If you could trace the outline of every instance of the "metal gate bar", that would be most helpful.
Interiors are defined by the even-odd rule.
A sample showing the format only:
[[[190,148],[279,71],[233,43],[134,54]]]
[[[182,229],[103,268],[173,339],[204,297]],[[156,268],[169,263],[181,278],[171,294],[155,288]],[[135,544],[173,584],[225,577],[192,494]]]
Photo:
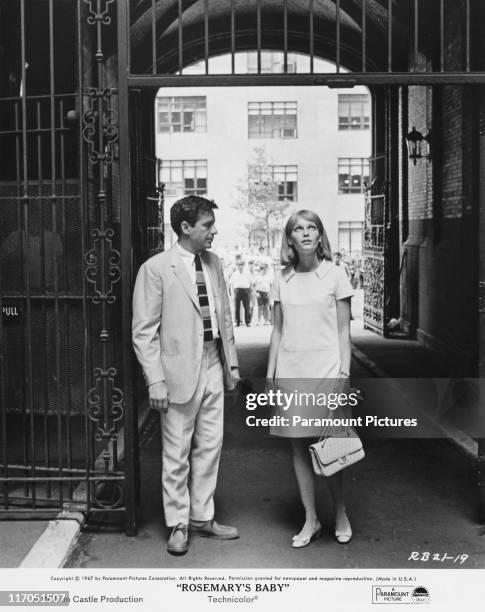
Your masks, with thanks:
[[[208,0],[204,0],[204,45],[205,67],[206,73],[210,72],[209,71],[209,9]]]
[[[341,59],[340,55],[341,47],[341,13],[340,0],[336,0],[335,4],[336,16],[335,23],[336,21],[336,33],[335,37],[336,41],[335,48],[335,54],[336,52],[335,61],[336,73],[340,73],[340,67]]]
[[[262,49],[261,26],[261,0],[257,0],[257,68],[258,74],[261,73],[261,56]]]
[[[288,5],[287,0],[284,0],[283,5],[283,37],[284,35],[283,52],[284,61],[283,64],[283,72],[287,74],[288,68]]]
[[[414,44],[413,55],[413,59],[410,65],[412,65],[415,73],[418,69],[418,63],[417,65],[419,53],[418,49],[419,27],[419,0],[414,0],[414,29],[413,38]]]
[[[20,228],[21,251],[22,255],[23,270],[26,299],[27,322],[24,328],[26,336],[27,366],[27,392],[28,398],[27,402],[28,412],[30,416],[30,456],[32,464],[31,474],[35,477],[35,448],[33,436],[34,426],[34,416],[32,374],[32,343],[30,287],[29,271],[25,264],[26,256],[24,240],[24,235]],[[22,125],[23,185],[24,218],[27,239],[29,235],[28,183],[27,160],[27,155],[28,151],[27,142],[27,102],[26,93],[22,97]],[[27,85],[26,80],[26,56],[25,33],[25,0],[21,0],[21,45],[22,67],[22,87],[26,89]],[[36,506],[36,483],[32,483],[32,503],[34,510]],[[29,440],[28,436],[24,434],[24,440]],[[22,217],[19,213],[19,222]],[[28,489],[26,489],[26,495],[28,495]]]
[[[230,18],[231,40],[231,73],[234,74],[235,72],[235,61],[236,43],[235,20],[235,0],[231,0],[230,9],[231,13]]]
[[[444,37],[442,34],[444,31],[445,20],[444,11],[444,0],[440,0],[440,8],[439,12],[440,30],[440,72],[444,72],[445,68],[444,61],[445,61],[444,56],[445,52],[444,47]]]
[[[157,49],[156,26],[156,0],[152,0],[152,8],[151,6],[152,14],[152,73],[156,75]]]
[[[182,0],[178,0],[178,69],[181,74],[183,70],[183,13]]]
[[[254,86],[309,86],[313,85],[335,87],[351,87],[359,85],[370,86],[376,85],[405,86],[427,85],[431,86],[444,85],[485,85],[485,72],[449,72],[437,73],[379,72],[368,73],[342,72],[338,74],[259,74],[233,74],[189,75],[131,75],[127,77],[129,86],[134,88],[183,87],[193,87],[202,85],[206,87],[239,86],[243,87]]]
[[[313,73],[314,67],[314,0],[310,0],[309,5],[309,49],[310,63],[309,65],[310,73]]]
[[[122,41],[129,41],[128,8],[126,3],[122,2],[118,6],[117,20],[118,52],[119,121],[121,128],[119,132],[120,158],[120,167],[127,170],[120,173],[119,183],[121,200],[120,205],[121,271],[124,281],[121,288],[122,312],[122,338],[123,370],[126,376],[130,375],[130,381],[125,386],[125,404],[131,408],[126,411],[124,419],[125,427],[125,469],[126,473],[125,490],[126,503],[125,530],[128,535],[135,535],[137,531],[136,510],[137,500],[139,496],[138,483],[139,462],[138,453],[138,414],[132,381],[134,371],[134,358],[131,341],[131,306],[133,281],[132,246],[133,242],[130,173],[130,169],[129,104],[128,76],[130,47],[124,45]]]
[[[58,254],[55,248],[54,249],[53,257],[54,279],[54,293],[55,297],[54,306],[55,330],[55,360],[57,404],[58,408],[57,419],[58,457],[59,473],[62,476],[62,426],[60,408],[61,404],[60,373],[60,358],[59,317]],[[49,0],[49,76],[50,98],[50,117],[51,121],[50,125],[54,127],[56,123],[54,103],[55,88],[54,53],[54,45],[53,0]],[[57,229],[56,201],[57,199],[56,178],[57,180],[56,165],[56,145],[55,130],[51,129],[50,135],[51,149],[51,203],[52,227]],[[59,485],[59,503],[62,504],[63,500],[62,484]],[[51,490],[49,481],[48,486],[48,496],[50,497]],[[42,233],[43,243],[45,249],[44,236]],[[44,443],[48,444],[48,437]],[[45,301],[42,308],[45,310]],[[47,424],[45,428],[47,432]]]
[[[393,0],[388,0],[388,61],[387,66],[388,72],[392,72],[393,43]]]

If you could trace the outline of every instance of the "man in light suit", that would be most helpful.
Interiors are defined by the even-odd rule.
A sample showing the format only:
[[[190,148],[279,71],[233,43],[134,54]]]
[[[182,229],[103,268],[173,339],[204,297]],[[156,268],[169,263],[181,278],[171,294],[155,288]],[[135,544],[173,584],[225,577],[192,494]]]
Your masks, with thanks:
[[[177,201],[171,208],[171,223],[179,241],[169,250],[153,256],[141,266],[136,281],[133,299],[133,344],[147,383],[150,406],[160,411],[162,428],[162,483],[165,520],[170,532],[167,549],[171,554],[184,554],[189,548],[189,531],[219,539],[233,539],[238,537],[237,528],[218,524],[214,519],[214,497],[223,435],[223,417],[224,383],[230,390],[239,376],[230,308],[222,269],[218,257],[209,251],[216,233],[214,213],[215,203],[199,196],[187,196]]]

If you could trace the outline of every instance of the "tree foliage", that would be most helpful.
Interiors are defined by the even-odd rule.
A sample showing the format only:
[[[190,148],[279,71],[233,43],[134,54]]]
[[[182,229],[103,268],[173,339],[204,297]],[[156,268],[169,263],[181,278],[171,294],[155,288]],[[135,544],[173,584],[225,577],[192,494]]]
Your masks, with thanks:
[[[254,148],[254,154],[248,164],[247,177],[241,181],[238,187],[241,197],[240,203],[245,210],[248,216],[247,228],[250,233],[264,233],[267,238],[267,244],[270,245],[270,236],[274,232],[282,229],[282,223],[287,215],[291,204],[288,200],[280,199],[279,190],[279,184],[274,177],[273,165],[268,158],[264,147]]]

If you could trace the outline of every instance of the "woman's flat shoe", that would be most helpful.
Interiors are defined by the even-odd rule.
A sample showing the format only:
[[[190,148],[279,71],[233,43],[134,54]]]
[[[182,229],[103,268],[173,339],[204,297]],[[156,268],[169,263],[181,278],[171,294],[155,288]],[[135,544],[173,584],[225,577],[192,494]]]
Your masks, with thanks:
[[[344,530],[338,531],[335,528],[335,537],[338,543],[343,544],[349,543],[351,539],[353,534],[351,529],[349,525],[348,530]]]
[[[292,548],[301,548],[306,546],[310,544],[314,540],[320,538],[322,528],[320,523],[318,521],[313,532],[310,536],[301,537],[300,534],[297,534],[292,537]]]

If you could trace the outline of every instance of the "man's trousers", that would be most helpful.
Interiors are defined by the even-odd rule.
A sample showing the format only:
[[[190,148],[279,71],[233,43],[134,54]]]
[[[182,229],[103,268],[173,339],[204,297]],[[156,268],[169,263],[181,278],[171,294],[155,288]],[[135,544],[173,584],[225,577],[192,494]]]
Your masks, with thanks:
[[[204,342],[202,362],[196,389],[192,398],[184,404],[169,403],[167,414],[162,414],[162,483],[165,520],[168,527],[189,523],[189,520],[202,521],[211,520],[214,516],[214,505],[213,498],[216,486],[223,435],[223,407],[224,397],[222,364],[220,360],[217,341]]]
[[[251,321],[250,306],[250,288],[235,288],[235,312],[236,324],[240,326],[240,314],[241,302],[244,310],[244,316],[246,325],[249,325]]]

